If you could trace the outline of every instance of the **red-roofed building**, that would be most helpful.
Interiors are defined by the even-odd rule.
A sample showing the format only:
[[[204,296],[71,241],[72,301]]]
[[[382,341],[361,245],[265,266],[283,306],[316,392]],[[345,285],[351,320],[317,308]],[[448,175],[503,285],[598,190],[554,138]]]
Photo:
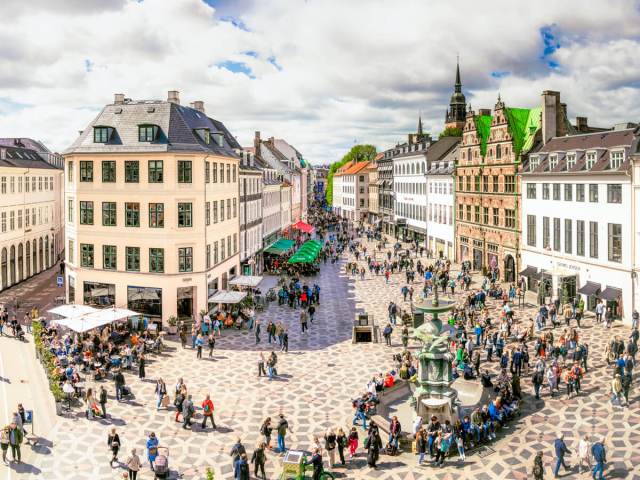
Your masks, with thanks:
[[[367,169],[371,163],[367,161],[361,162],[349,162],[339,169],[334,176],[333,199],[334,211],[343,217],[353,221],[362,221],[367,214],[369,202],[369,177]]]

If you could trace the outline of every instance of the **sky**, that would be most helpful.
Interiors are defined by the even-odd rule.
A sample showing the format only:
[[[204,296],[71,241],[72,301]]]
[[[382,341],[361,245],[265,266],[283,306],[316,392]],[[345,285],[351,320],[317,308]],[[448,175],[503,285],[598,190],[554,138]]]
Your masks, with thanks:
[[[640,120],[640,0],[542,0],[534,2],[507,0],[394,0],[17,0],[0,1],[0,108],[0,137],[22,136],[42,140],[54,151],[63,151],[117,92],[133,99],[166,99],[167,90],[179,90],[182,104],[202,99],[208,115],[225,123],[242,145],[251,146],[254,132],[286,139],[314,164],[326,164],[340,159],[354,143],[372,143],[380,150],[391,147],[416,129],[419,113],[426,130],[436,135],[442,130],[445,113],[453,87],[456,59],[459,55],[464,94],[474,110],[493,107],[499,94],[508,107],[538,107],[542,90],[559,90],[570,117],[587,116],[591,125],[604,126]]]

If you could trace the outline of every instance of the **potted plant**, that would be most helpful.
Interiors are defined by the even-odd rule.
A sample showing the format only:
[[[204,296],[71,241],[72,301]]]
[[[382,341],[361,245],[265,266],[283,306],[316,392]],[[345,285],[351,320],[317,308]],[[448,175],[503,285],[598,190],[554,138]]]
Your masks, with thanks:
[[[168,324],[167,328],[167,332],[172,335],[175,335],[177,332],[177,325],[178,321],[177,317],[172,315],[168,318],[167,322]]]
[[[215,474],[213,470],[209,467],[207,467],[206,472],[206,480],[215,480]]]

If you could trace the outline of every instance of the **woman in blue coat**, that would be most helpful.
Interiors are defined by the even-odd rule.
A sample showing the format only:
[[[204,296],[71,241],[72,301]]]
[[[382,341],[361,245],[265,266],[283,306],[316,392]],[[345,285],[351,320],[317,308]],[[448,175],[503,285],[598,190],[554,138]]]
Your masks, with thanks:
[[[148,439],[146,443],[147,454],[151,469],[153,470],[153,464],[158,454],[158,448],[159,442],[154,432],[151,432]]]

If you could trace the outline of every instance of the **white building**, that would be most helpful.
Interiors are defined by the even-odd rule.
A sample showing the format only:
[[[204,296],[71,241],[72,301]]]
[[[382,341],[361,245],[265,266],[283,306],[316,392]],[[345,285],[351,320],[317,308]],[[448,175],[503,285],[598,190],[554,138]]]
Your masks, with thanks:
[[[263,245],[262,206],[263,201],[262,196],[264,184],[262,171],[259,167],[260,162],[256,160],[254,153],[250,151],[239,150],[240,160],[239,172],[240,204],[240,255],[241,267],[243,274],[251,275],[258,274],[262,271],[261,253]]]
[[[364,221],[368,211],[369,194],[368,189],[369,176],[366,169],[369,165],[368,161],[361,162],[350,162],[337,171],[334,175],[334,196],[333,203],[336,208],[333,209],[343,217],[355,222]],[[337,199],[339,203],[336,203],[336,191],[338,191]]]
[[[63,171],[48,162],[35,150],[27,147],[26,139],[2,138],[0,142],[0,288],[1,291],[51,267],[57,262],[60,253],[64,247],[61,214]]]
[[[398,235],[409,240],[415,240],[425,246],[427,196],[426,195],[426,164],[425,153],[428,143],[422,143],[414,145],[410,144],[404,147],[405,151],[393,158],[393,186],[395,199],[394,208],[394,217]]]
[[[559,298],[562,303],[582,294],[587,308],[593,310],[599,298],[626,322],[630,322],[632,305],[632,238],[632,197],[630,169],[630,150],[634,140],[634,129],[616,129],[605,132],[552,138],[537,151],[532,153],[522,175],[522,220],[523,229],[522,254],[523,276],[527,278],[531,289],[543,288],[544,295]]]
[[[333,177],[333,186],[332,207],[333,211],[336,215],[343,216],[343,178],[338,169],[335,173]]]
[[[444,137],[429,147],[426,154],[427,160],[427,182],[428,224],[427,228],[428,236],[428,250],[435,256],[439,258],[443,257],[453,261],[456,252],[455,229],[454,223],[455,219],[454,207],[455,201],[453,173],[460,139],[456,137]]]
[[[633,221],[632,228],[633,240],[632,238],[633,260],[632,283],[632,308],[636,310],[640,310],[640,134],[637,133],[635,142],[631,149],[632,173],[632,210],[631,212]]]

